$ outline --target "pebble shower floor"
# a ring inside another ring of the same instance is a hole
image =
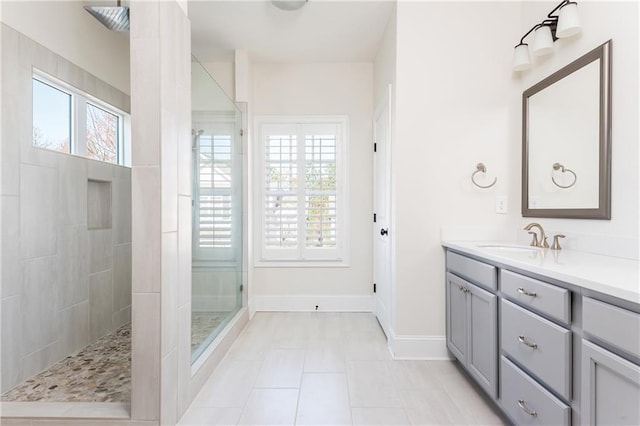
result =
[[[129,402],[131,390],[131,325],[128,324],[96,341],[77,352],[68,356],[45,370],[19,384],[2,395],[1,400],[5,402]],[[192,341],[192,349],[198,348],[206,338],[224,319],[224,315],[220,313],[202,312],[193,314]]]
[[[45,401],[50,402],[126,402],[130,401],[131,355],[131,328],[129,324],[101,338],[77,352],[67,357],[40,373],[26,380],[2,395],[2,401],[25,402]]]

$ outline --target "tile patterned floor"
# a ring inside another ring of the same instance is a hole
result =
[[[393,361],[387,349],[385,337],[372,314],[342,313],[257,313],[236,341],[219,367],[215,370],[180,421],[180,426],[253,424],[393,425],[460,425],[464,424],[503,425],[504,421],[452,361]]]
[[[2,395],[2,401],[13,401],[32,402],[36,401],[59,402],[129,402],[130,398],[131,334],[131,325],[126,325],[112,333],[101,338],[74,354],[70,355],[52,366],[48,369],[32,377]]]

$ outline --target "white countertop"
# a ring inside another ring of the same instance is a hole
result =
[[[476,242],[442,241],[443,246],[461,252],[480,257],[500,264],[565,282],[580,287],[632,302],[640,304],[640,261],[588,253],[567,249],[556,251],[548,249],[540,249],[534,252],[528,251],[501,251],[492,250],[482,247],[488,245],[519,245],[514,243],[494,242]]]

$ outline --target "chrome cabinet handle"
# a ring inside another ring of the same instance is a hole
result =
[[[536,292],[532,292],[528,291],[521,287],[520,287],[517,289],[518,293],[526,295],[526,296],[537,297],[537,293]]]
[[[537,343],[527,341],[525,337],[523,335],[519,335],[518,337],[518,341],[523,344],[531,348],[535,349],[539,348],[538,347]]]
[[[521,399],[519,400],[518,401],[518,406],[527,414],[533,417],[537,417],[537,412],[533,410],[530,410],[527,406],[526,408],[525,401]]]

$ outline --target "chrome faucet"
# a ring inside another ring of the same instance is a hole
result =
[[[541,225],[537,223],[531,223],[525,226],[524,230],[531,231],[532,228],[537,228],[540,232],[540,236],[539,240],[534,232],[528,232],[533,235],[533,239],[530,245],[536,247],[549,248],[549,244],[548,244],[546,235]]]

